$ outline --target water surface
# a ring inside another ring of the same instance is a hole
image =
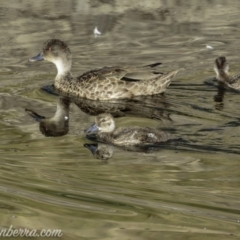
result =
[[[14,1],[0,2],[0,22],[1,34],[0,55],[1,59],[0,74],[0,102],[1,106],[0,125],[1,130],[0,207],[0,226],[8,228],[11,224],[15,228],[25,227],[31,229],[62,229],[64,239],[239,239],[240,235],[239,149],[240,135],[240,115],[239,94],[229,91],[220,91],[214,83],[213,61],[218,55],[226,55],[233,71],[239,71],[240,1],[192,1],[188,4],[184,1],[151,1],[135,3],[137,1],[48,1],[32,2],[23,0],[18,2]],[[160,148],[143,152],[129,151],[116,147],[112,149],[112,157],[107,160],[96,159],[84,145],[92,142],[85,138],[83,130],[94,121],[94,114],[90,115],[73,102],[70,107],[68,134],[58,137],[45,137],[39,130],[39,125],[24,110],[31,109],[43,116],[51,117],[55,114],[58,98],[41,90],[43,86],[52,84],[57,69],[49,62],[30,63],[26,60],[40,52],[43,42],[50,38],[59,38],[67,42],[73,54],[73,74],[80,74],[87,70],[109,65],[142,65],[162,61],[162,71],[182,69],[163,96],[148,97],[131,102],[127,111],[120,111],[116,121],[119,126],[140,125],[162,129],[182,138],[179,142],[164,145]],[[96,25],[102,35],[95,38],[93,32]],[[207,44],[214,49],[206,48]]]

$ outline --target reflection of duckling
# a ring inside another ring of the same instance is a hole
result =
[[[222,56],[219,57],[215,59],[214,71],[216,72],[216,77],[219,82],[219,83],[223,84],[228,87],[236,90],[240,90],[240,74],[232,75],[229,74],[228,69],[229,71],[229,66],[227,62],[226,57]]]
[[[111,158],[112,158],[113,153],[113,149],[112,146],[111,146],[104,144],[84,144],[84,147],[88,148],[97,159],[107,160]]]
[[[97,140],[102,142],[111,143],[115,145],[121,146],[128,145],[126,146],[132,145],[136,145],[141,146],[155,144],[165,142],[171,139],[175,139],[168,133],[164,132],[151,128],[145,127],[132,127],[115,129],[115,123],[113,118],[111,114],[104,113],[96,117],[95,123],[84,131],[89,135],[96,133]]]
[[[46,137],[52,136],[54,137],[66,135],[68,133],[69,129],[69,111],[70,101],[68,98],[64,97],[59,97],[57,105],[57,109],[54,116],[51,118],[46,118],[43,116],[38,115],[37,113],[31,110],[27,109],[25,109],[26,112],[38,122],[39,122],[39,128],[43,135],[48,136]]]
[[[159,63],[141,67],[105,67],[87,72],[76,78],[72,76],[71,71],[72,58],[70,50],[67,45],[63,41],[56,39],[51,39],[44,43],[42,52],[36,56],[29,59],[32,62],[44,60],[44,59],[54,63],[57,67],[58,73],[55,79],[54,86],[59,90],[64,93],[70,94],[78,97],[95,100],[124,99],[129,99],[135,96],[146,95],[152,95],[164,92],[169,85],[173,77],[177,74],[178,70],[170,72],[165,74],[156,72],[150,68],[159,65]]]

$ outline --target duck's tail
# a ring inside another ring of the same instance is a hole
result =
[[[131,88],[129,88],[130,92],[131,90],[134,96],[143,95],[151,95],[158,94],[164,92],[169,85],[170,85],[171,81],[176,74],[177,74],[179,70],[175,70],[177,71],[173,71],[163,74],[159,74],[155,77],[150,79],[142,80],[141,80],[137,82],[133,82]]]

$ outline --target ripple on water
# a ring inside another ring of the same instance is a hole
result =
[[[216,57],[225,54],[229,60],[232,71],[238,71],[239,25],[239,1],[226,2],[222,4],[217,1],[188,2],[184,1],[161,1],[135,2],[113,1],[65,2],[53,1],[39,3],[24,1],[14,3],[14,8],[11,2],[0,2],[1,34],[0,54],[2,61],[0,71],[1,88],[0,101],[0,143],[1,162],[0,173],[0,225],[8,228],[11,224],[16,228],[24,227],[32,229],[62,229],[64,234],[63,239],[162,239],[239,239],[239,111],[239,94],[229,91],[220,91],[214,79],[213,62]],[[69,130],[67,135],[59,137],[45,137],[39,130],[39,124],[23,110],[30,109],[47,118],[53,117],[57,109],[57,97],[40,90],[41,87],[52,84],[56,71],[53,64],[45,62],[29,63],[28,59],[40,51],[43,42],[50,37],[60,38],[68,43],[73,55],[73,74],[78,75],[88,70],[109,65],[142,65],[158,62],[164,63],[158,70],[163,72],[175,69],[181,69],[164,95],[134,99],[116,120],[118,126],[149,126],[168,131],[182,139],[162,146],[139,152],[114,147],[112,157],[105,161],[97,159],[83,144],[91,142],[85,138],[83,130],[94,121],[94,115],[88,115],[75,104],[71,104],[69,118]],[[102,33],[101,37],[94,38],[93,29],[97,26]],[[205,45],[210,45],[214,49],[208,49]]]

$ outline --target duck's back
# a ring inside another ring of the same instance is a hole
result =
[[[117,129],[112,133],[111,138],[112,143],[116,145],[144,145],[158,143],[165,142],[173,138],[170,133],[159,131],[158,130],[146,127],[145,128],[141,127],[130,127],[128,128],[121,128]]]
[[[232,75],[230,78],[228,84],[227,82],[228,87],[235,88],[233,89],[240,90],[240,74],[235,74],[237,75]]]
[[[76,78],[77,84],[70,85],[70,92],[77,96],[89,99],[96,100],[123,99],[129,99],[135,96],[144,95],[149,95],[158,94],[165,91],[170,83],[172,78],[176,75],[177,71],[174,71],[166,74],[160,73],[147,72],[149,77],[145,78],[145,72],[140,72],[140,75],[136,68],[126,67],[104,67],[104,68],[92,70],[87,72]],[[141,76],[143,77],[139,79],[135,77],[143,75]]]
[[[125,68],[111,67],[104,67],[104,68],[92,70],[85,73],[76,78],[78,83],[75,90],[77,95],[88,99],[97,100],[101,100],[118,99],[118,98],[122,99],[126,98],[127,99],[133,97],[133,93],[128,90],[129,84],[131,87],[131,83],[120,80],[125,76],[127,72]]]

